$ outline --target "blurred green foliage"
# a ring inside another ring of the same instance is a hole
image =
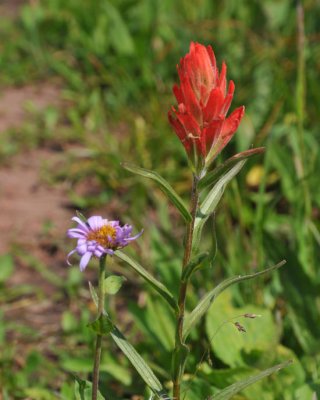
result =
[[[267,146],[266,154],[250,160],[237,179],[228,187],[215,219],[218,252],[213,268],[206,268],[195,274],[187,306],[193,308],[200,296],[225,277],[257,270],[286,258],[288,264],[273,276],[242,284],[232,289],[214,305],[199,330],[192,333],[191,354],[185,378],[186,399],[205,399],[216,390],[278,362],[292,358],[295,363],[279,374],[249,388],[234,398],[240,400],[313,400],[320,396],[320,275],[318,266],[320,238],[319,139],[319,119],[320,93],[318,87],[320,64],[320,4],[315,0],[304,0],[304,42],[299,40],[296,2],[289,0],[242,1],[180,0],[68,0],[38,0],[22,7],[16,20],[4,19],[0,25],[0,87],[47,81],[62,88],[61,95],[66,106],[48,109],[41,113],[33,112],[33,117],[25,126],[23,138],[15,129],[0,137],[0,157],[5,160],[26,147],[59,145],[65,152],[65,164],[46,178],[52,183],[61,180],[70,182],[70,199],[74,207],[84,209],[100,207],[115,198],[120,212],[139,227],[146,226],[139,255],[160,279],[175,293],[181,262],[182,223],[153,184],[132,176],[120,167],[120,161],[132,162],[146,168],[153,168],[167,178],[181,196],[188,197],[189,180],[184,151],[166,122],[166,112],[174,101],[171,91],[172,83],[177,80],[175,64],[187,52],[190,40],[213,45],[219,64],[226,59],[229,78],[236,82],[236,91],[232,108],[245,103],[246,115],[232,142],[221,157],[225,158],[254,146]],[[89,299],[81,273],[71,268],[64,282],[45,272],[46,267],[29,260],[35,270],[58,288],[57,300],[65,304],[61,320],[61,344],[52,351],[50,358],[31,348],[22,364],[18,361],[14,346],[6,347],[6,341],[14,331],[37,338],[37,334],[21,323],[9,323],[0,314],[0,386],[3,399],[70,399],[73,395],[73,373],[87,378],[91,371],[93,335],[86,326],[90,320]],[[164,382],[168,383],[174,326],[172,316],[160,299],[139,281],[135,275],[113,262],[110,268],[128,277],[120,290],[120,301],[110,300],[114,315],[127,330],[126,334]],[[125,358],[108,341],[102,360],[102,393],[108,393],[109,399],[129,399],[134,394],[148,394]],[[6,281],[14,271],[14,263],[9,255],[0,258],[0,303],[22,297],[34,287],[6,288]],[[72,189],[80,182],[94,180],[100,194],[76,195]],[[263,316],[254,320],[238,319],[248,332],[242,334],[229,320],[246,312],[254,312]],[[36,292],[40,302],[44,295],[38,287]],[[209,239],[212,235],[212,225],[207,227]]]

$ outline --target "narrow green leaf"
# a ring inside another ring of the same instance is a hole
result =
[[[127,357],[139,374],[144,381],[153,392],[161,399],[166,399],[171,400],[168,396],[164,391],[162,386],[160,382],[153,372],[143,359],[130,343],[126,339],[120,331],[114,325],[111,335],[113,339],[118,346]]]
[[[94,321],[88,324],[88,328],[89,326],[93,331],[99,335],[105,335],[109,334],[112,330],[113,329],[113,325],[111,321],[108,316],[103,313]]]
[[[226,186],[231,180],[242,168],[245,164],[246,160],[239,161],[221,177],[214,187],[213,187],[204,200],[201,205],[200,208],[201,215],[210,216],[215,209],[224,191]]]
[[[221,293],[230,286],[234,284],[242,281],[249,280],[254,278],[265,274],[277,269],[283,266],[287,262],[284,260],[277,264],[264,270],[255,273],[242,276],[241,275],[230,278],[222,282],[212,290],[203,297],[193,311],[185,318],[185,322],[183,332],[183,341],[185,341],[189,334],[191,330],[199,321],[207,311],[212,303],[215,299]]]
[[[107,313],[106,310],[103,310],[103,317],[108,319],[108,320],[112,325],[112,329],[109,333],[115,342],[122,351],[127,357],[144,381],[155,394],[161,399],[171,400],[169,396],[165,393],[161,384],[158,379],[150,368],[139,354],[119,330],[112,322]],[[92,298],[97,308],[98,300],[97,295],[93,287],[89,281],[89,285]]]
[[[120,289],[122,285],[125,280],[125,277],[116,275],[111,275],[107,277],[104,282],[104,290],[106,294],[113,295],[117,293]]]
[[[171,292],[160,282],[155,278],[137,262],[121,251],[117,250],[115,253],[116,256],[127,263],[145,280],[163,297],[174,310],[177,310],[177,304]]]
[[[122,163],[124,168],[131,172],[147,178],[151,179],[157,183],[159,187],[167,196],[170,199],[180,212],[186,222],[191,222],[192,218],[188,210],[180,196],[179,196],[168,182],[158,174],[156,172],[125,163]]]
[[[221,176],[227,172],[235,165],[240,161],[245,160],[253,156],[264,153],[265,149],[264,147],[259,147],[242,152],[237,154],[230,158],[213,170],[205,175],[199,182],[198,185],[199,190],[202,190],[211,186],[217,182]]]
[[[87,223],[87,219],[80,211],[76,210],[76,214],[77,216],[82,222]]]
[[[221,177],[207,195],[203,202],[201,204],[195,220],[195,225],[193,235],[193,252],[197,252],[200,243],[202,230],[207,220],[214,211],[218,204],[222,196],[227,185],[232,179],[242,168],[246,161],[246,160],[239,161]]]
[[[274,366],[259,373],[249,378],[233,384],[229,386],[210,398],[212,400],[228,400],[232,398],[236,394],[247,387],[264,378],[286,367],[293,362],[289,360],[282,363]]]
[[[133,55],[135,48],[135,44],[132,36],[129,31],[127,22],[119,11],[118,7],[113,5],[111,1],[103,2],[105,11],[105,13],[108,17],[108,26],[111,28],[108,30],[110,43],[119,55]]]
[[[182,281],[187,281],[195,270],[199,267],[202,262],[209,257],[209,253],[207,252],[203,252],[198,255],[189,262],[183,272],[181,278]]]

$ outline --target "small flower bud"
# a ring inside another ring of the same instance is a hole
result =
[[[243,315],[245,318],[256,319],[254,318],[261,317],[261,315],[259,315],[251,313],[247,313]]]

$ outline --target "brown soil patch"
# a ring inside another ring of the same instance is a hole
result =
[[[11,244],[18,244],[24,247],[34,248],[38,244],[46,229],[54,234],[63,235],[68,226],[71,214],[64,206],[66,202],[66,189],[62,186],[51,187],[41,182],[41,170],[44,164],[54,157],[54,153],[43,149],[39,149],[13,157],[9,165],[3,166],[0,170],[0,207],[1,211],[0,230],[0,253],[9,252]]]
[[[36,110],[41,111],[49,105],[57,106],[59,104],[60,100],[59,88],[55,85],[46,83],[33,86],[28,86],[13,88],[9,88],[4,90],[0,90],[0,133],[8,129],[19,127],[26,118],[28,118],[28,113],[26,110],[28,103],[33,105]]]
[[[0,13],[1,17],[16,17],[18,14],[20,8],[25,4],[30,3],[26,0],[0,0]]]
[[[14,157],[4,166],[0,167],[0,208],[1,212],[0,227],[0,253],[9,252],[12,243],[22,245],[29,248],[35,247],[46,226],[51,225],[50,231],[62,231],[66,229],[71,214],[62,206],[66,196],[65,189],[61,185],[53,187],[44,184],[41,177],[44,165],[49,166],[58,160],[60,154],[44,149],[38,149],[22,153]],[[36,111],[40,111],[51,105],[57,106],[61,104],[59,87],[46,83],[35,86],[5,89],[0,96],[0,133],[14,127],[18,129],[29,116],[26,110],[26,103],[32,103]]]
[[[65,308],[62,303],[63,295],[59,287],[49,281],[41,271],[49,271],[58,277],[66,276],[68,268],[65,261],[65,243],[66,231],[70,226],[72,211],[67,209],[67,188],[65,184],[48,185],[43,178],[44,174],[56,169],[64,160],[64,154],[46,149],[35,149],[20,153],[8,160],[5,165],[0,165],[0,254],[12,253],[15,261],[15,272],[5,284],[12,293],[18,292],[7,303],[2,305],[6,320],[30,327],[36,333],[30,336],[22,334],[17,330],[7,332],[7,342],[19,349],[20,360],[15,360],[20,366],[30,348],[35,348],[47,355],[50,345],[60,340],[58,333],[61,328],[61,314]],[[0,133],[13,127],[18,129],[29,116],[24,106],[31,101],[36,111],[40,111],[50,105],[58,106],[62,104],[58,88],[49,84],[6,89],[0,97]],[[35,289],[25,294],[18,289],[26,285]]]

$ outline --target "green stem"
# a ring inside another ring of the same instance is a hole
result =
[[[193,235],[194,227],[198,204],[199,196],[197,187],[198,179],[194,174],[193,181],[191,199],[191,211],[192,221],[187,225],[186,232],[186,240],[185,249],[182,267],[182,274],[190,260],[192,247]],[[174,355],[181,354],[180,350],[186,345],[183,342],[183,329],[185,310],[185,304],[187,291],[188,281],[181,280],[180,283],[178,303],[178,308],[176,324],[176,333]],[[173,379],[173,396],[174,400],[180,400],[181,378],[183,376],[185,360],[183,356],[178,356],[178,368],[175,367]]]
[[[97,400],[98,389],[99,383],[99,374],[101,354],[102,344],[102,335],[98,334],[97,333],[95,349],[94,364],[93,373],[92,396],[92,400]],[[100,257],[99,276],[98,301],[98,318],[103,314],[104,306],[104,292],[105,270],[106,256]]]

